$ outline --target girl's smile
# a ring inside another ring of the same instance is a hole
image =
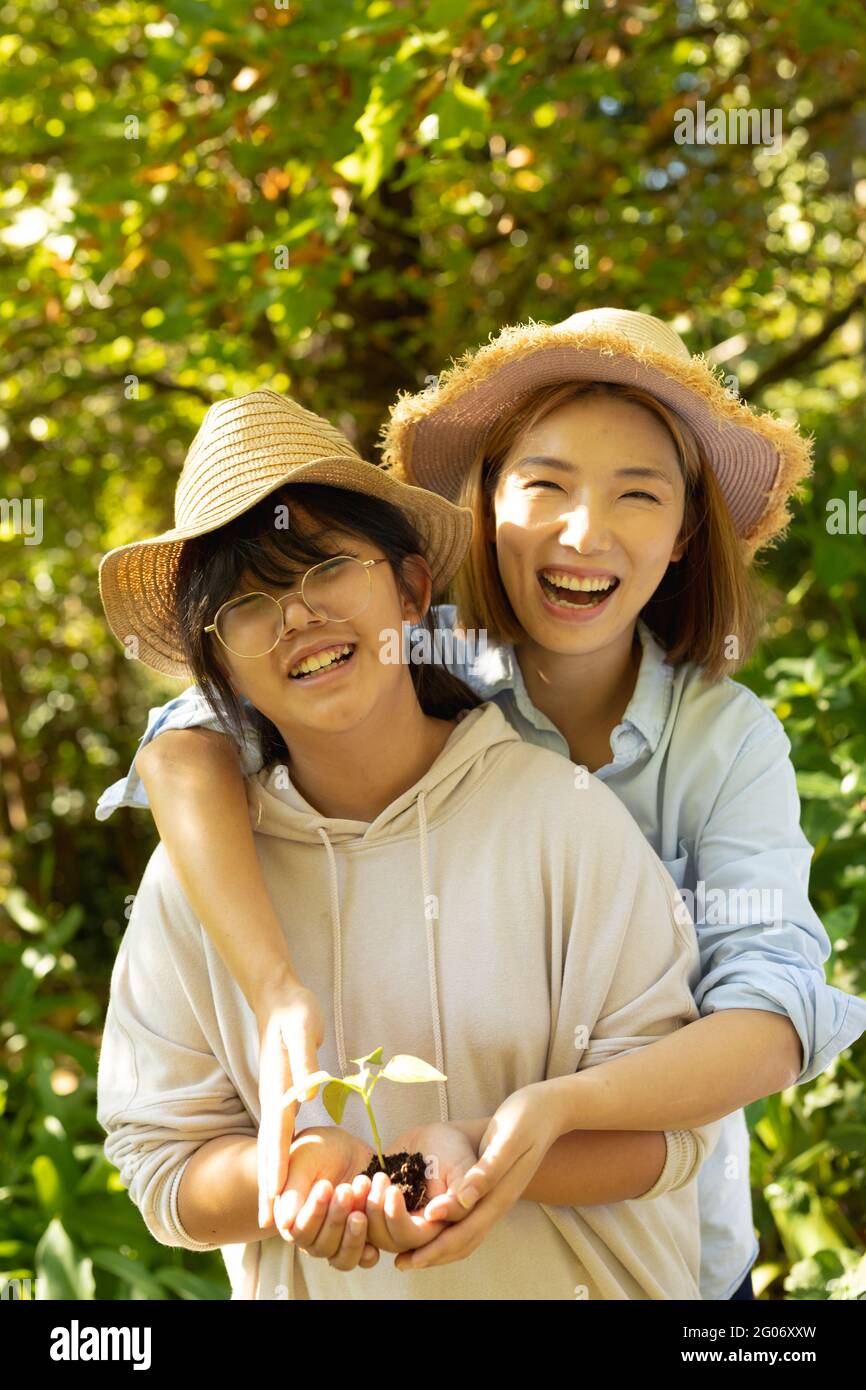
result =
[[[292,663],[287,672],[288,678],[298,686],[314,685],[318,687],[330,680],[341,678],[348,671],[354,671],[357,667],[359,656],[358,643],[345,641],[319,645],[315,651]]]

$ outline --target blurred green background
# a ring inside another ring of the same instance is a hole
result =
[[[834,945],[827,978],[852,993],[866,988],[866,617],[860,591],[866,567],[866,516],[838,535],[827,530],[828,500],[866,497],[863,405],[866,200],[866,21],[860,0],[645,4],[374,0],[370,3],[79,3],[10,0],[1,6],[0,193],[0,485],[4,499],[44,499],[41,543],[28,545],[11,511],[0,535],[0,1018],[0,1278],[41,1274],[50,1298],[197,1298],[229,1295],[220,1255],[171,1250],[154,1242],[105,1159],[94,1115],[96,1058],[111,966],[155,833],[146,811],[94,821],[96,796],[128,767],[149,709],[182,688],[125,659],[100,614],[96,565],[106,549],[169,527],[175,478],[205,408],[215,399],[269,384],[335,420],[369,456],[397,389],[416,386],[507,321],[560,319],[579,308],[612,303],[669,319],[755,405],[798,420],[815,439],[816,468],[789,534],[762,566],[773,600],[760,655],[742,675],[785,722],[798,772],[805,832],[815,847],[811,894]],[[866,1044],[862,1040],[815,1082],[751,1107],[753,1207],[762,1245],[754,1283],[764,1298],[866,1298]],[[782,149],[676,144],[674,112],[701,99],[711,106],[780,110]]]

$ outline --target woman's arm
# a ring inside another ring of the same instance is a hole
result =
[[[808,887],[813,850],[800,825],[800,805],[790,743],[779,720],[750,692],[741,689],[735,698],[719,694],[720,706],[696,700],[685,715],[681,746],[690,758],[702,747],[706,758],[695,760],[695,778],[704,779],[712,797],[708,812],[700,809],[696,795],[688,813],[678,807],[679,832],[687,840],[697,889],[691,900],[700,959],[700,975],[691,992],[703,1021],[688,1028],[688,1046],[705,1036],[713,1041],[702,1056],[696,1047],[696,1062],[711,1065],[719,1092],[728,1091],[726,1109],[813,1079],[860,1036],[866,1026],[866,1002],[827,983],[825,965],[833,950],[826,929],[809,900]],[[765,1072],[760,1087],[750,1085],[749,1069]],[[724,1070],[729,1058],[732,1063],[731,1088],[725,1084]],[[739,1028],[749,1030],[738,1043]]]
[[[627,1125],[631,1130],[691,1129],[713,1122],[743,1106],[793,1085],[801,1073],[801,1047],[797,1031],[787,1016],[753,1009],[728,1009],[705,1016],[647,1046],[556,1080],[565,1100],[569,1129],[609,1130]]]
[[[654,1186],[666,1161],[667,1148],[664,1133],[616,1131],[592,1132],[584,1131],[563,1132],[552,1144],[522,1195],[522,1199],[548,1204],[589,1206],[639,1198]],[[462,1130],[477,1149],[491,1116],[464,1122],[456,1122],[454,1127]]]
[[[226,736],[206,728],[170,729],[144,746],[135,758],[135,767],[145,786],[157,829],[185,894],[235,981],[239,984],[251,1008],[259,1014],[270,997],[283,999],[287,988],[300,983],[263,878],[255,849],[243,780],[234,748]],[[256,932],[252,950],[251,932]]]

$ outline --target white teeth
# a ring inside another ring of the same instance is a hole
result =
[[[612,587],[616,581],[611,577],[581,578],[561,572],[544,570],[541,575],[549,582],[561,587],[576,591],[590,592],[603,591]]]
[[[347,644],[339,647],[328,648],[304,658],[301,662],[290,670],[290,676],[294,677],[311,673],[319,669],[329,666],[341,656],[350,654],[353,648]]]

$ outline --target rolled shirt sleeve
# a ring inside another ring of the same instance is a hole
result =
[[[192,685],[164,705],[151,708],[146,728],[135,754],[155,737],[169,730],[199,727],[224,732],[216,714],[197,686]],[[126,775],[105,789],[98,799],[95,808],[95,818],[101,822],[107,819],[121,806],[147,808],[149,804],[145,788],[136,771],[134,759]],[[245,720],[243,728],[243,741],[237,745],[241,772],[248,777],[262,768],[261,745],[253,726]],[[249,706],[244,696],[240,698],[244,711]]]
[[[800,826],[800,806],[787,734],[769,710],[743,744],[720,789],[695,845],[696,889],[693,903],[685,899],[696,923],[702,972],[694,996],[702,1016],[720,1009],[748,1008],[784,1014],[792,1020],[802,1046],[802,1068],[796,1084],[810,1081],[866,1030],[866,1002],[828,984],[823,966],[832,951],[829,938],[807,895],[812,849]]]
[[[208,1008],[208,981],[197,922],[176,884],[163,847],[159,844],[147,866],[112,973],[111,990],[99,1058],[97,1080],[97,1120],[107,1135],[103,1148],[153,1237],[162,1244],[202,1251],[218,1249],[220,1244],[195,1241],[185,1230],[178,1214],[177,1195],[184,1168],[198,1148],[215,1138],[230,1135],[257,1136],[257,1126],[207,1040],[193,999],[200,993],[200,1008]],[[165,888],[171,892],[171,917],[169,921]]]

